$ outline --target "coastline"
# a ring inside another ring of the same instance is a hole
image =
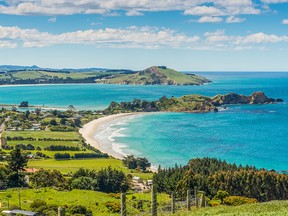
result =
[[[121,113],[119,114],[111,115],[96,119],[84,125],[79,131],[79,132],[86,141],[87,143],[101,151],[101,152],[106,153],[111,156],[118,159],[122,159],[126,155],[125,154],[121,152],[114,149],[111,141],[106,142],[104,141],[100,138],[100,134],[105,131],[110,124],[118,121],[121,120],[127,119],[129,117],[141,116],[144,114],[148,114],[146,113]]]

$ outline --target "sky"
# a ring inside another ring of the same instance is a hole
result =
[[[60,68],[75,68],[92,67],[139,70],[154,65],[165,65],[176,70],[187,71],[288,71],[288,0],[76,0],[0,0],[0,65],[36,65],[41,67]]]

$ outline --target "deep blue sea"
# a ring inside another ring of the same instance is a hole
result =
[[[264,91],[268,97],[282,98],[286,101],[280,104],[258,105],[237,105],[229,106],[227,110],[216,113],[195,114],[183,113],[164,113],[144,115],[140,117],[130,119],[110,126],[111,130],[111,140],[124,152],[147,157],[154,165],[171,166],[175,164],[186,164],[189,159],[197,157],[213,157],[228,160],[226,161],[244,165],[248,164],[279,171],[288,170],[288,77],[288,73],[239,73],[200,73],[211,79],[213,83],[201,86],[138,86],[85,84],[81,85],[54,85],[32,86],[0,86],[0,103],[18,104],[26,99],[31,104],[65,108],[72,104],[78,109],[103,109],[112,101],[125,101],[137,98],[152,100],[164,96],[181,96],[187,94],[199,94],[210,96],[232,92],[250,95],[253,91]]]

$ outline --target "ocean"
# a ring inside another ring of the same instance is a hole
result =
[[[78,109],[90,109],[94,110],[106,108],[111,101],[125,101],[137,98],[150,100],[157,99],[162,96],[181,96],[187,94],[199,94],[210,96],[232,92],[249,95],[255,91],[264,91],[268,97],[283,98],[285,102],[280,104],[258,105],[231,105],[225,110],[215,113],[192,114],[186,113],[158,113],[138,116],[134,118],[130,118],[110,125],[106,133],[116,150],[125,153],[148,158],[151,163],[156,166],[160,165],[164,167],[187,164],[190,159],[198,157],[215,157],[233,163],[245,165],[254,165],[259,168],[263,167],[279,171],[288,170],[288,113],[288,73],[278,73],[274,72],[258,73],[254,72],[236,73],[222,72],[224,73],[200,73],[211,79],[213,83],[201,86],[139,86],[84,84],[70,85],[13,86],[0,86],[0,104],[18,104],[22,101],[27,101],[32,105],[42,105],[63,108],[73,105]]]

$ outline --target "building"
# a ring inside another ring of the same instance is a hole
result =
[[[133,183],[143,183],[143,179],[137,176],[134,176],[132,179]]]
[[[21,215],[34,216],[38,216],[39,214],[35,212],[26,211],[22,210],[6,210],[2,211],[2,214],[12,216],[17,215]]]

